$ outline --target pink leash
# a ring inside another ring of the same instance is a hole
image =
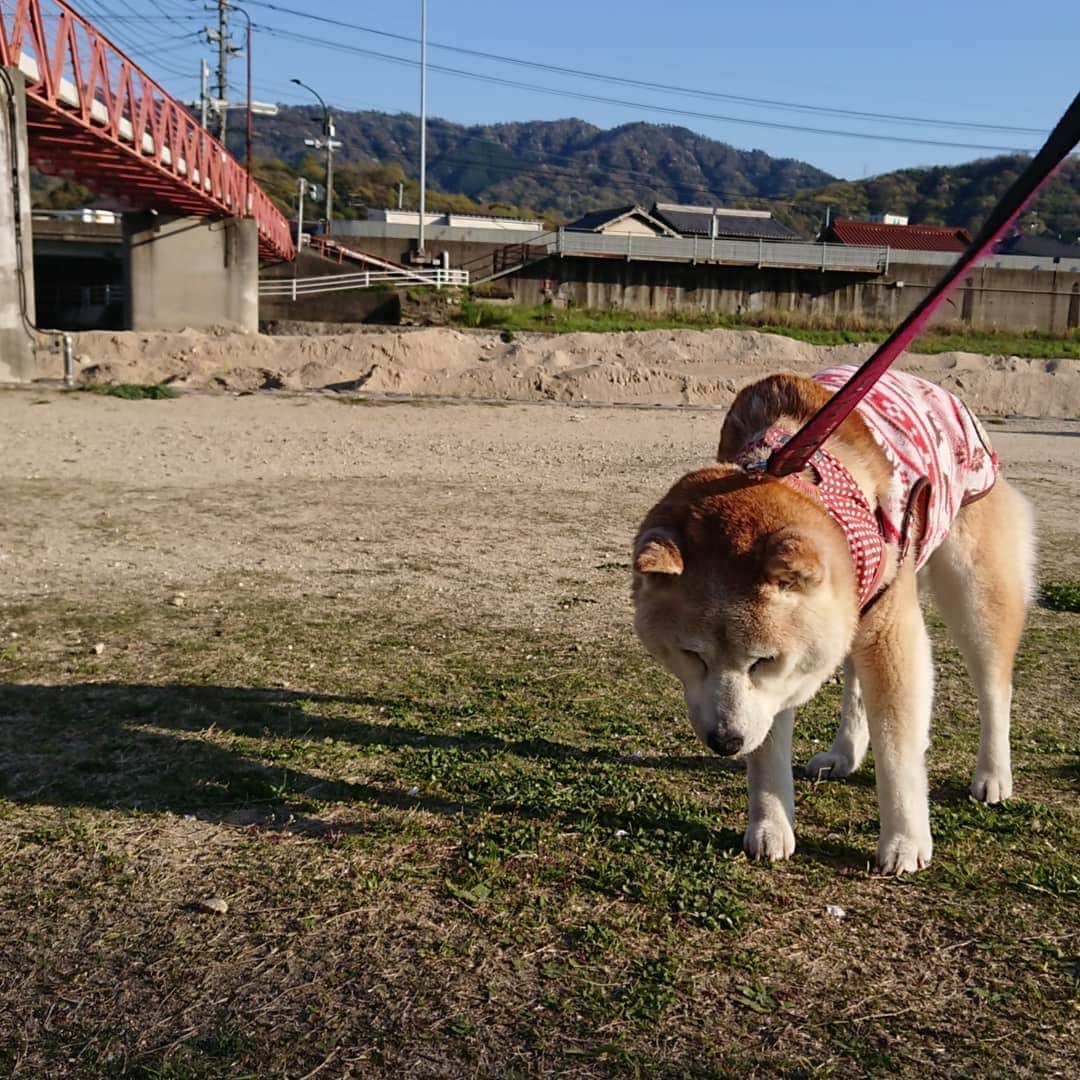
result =
[[[781,477],[802,470],[813,455],[844,420],[922,329],[934,311],[958,281],[1001,237],[1040,188],[1080,140],[1080,98],[1078,94],[1039,152],[1002,198],[969,246],[949,271],[892,334],[813,417],[785,444],[773,452],[765,468],[770,475]]]

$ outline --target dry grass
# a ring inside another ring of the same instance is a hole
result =
[[[884,341],[895,328],[892,323],[853,312],[805,312],[771,308],[738,313],[681,311],[656,312],[621,309],[554,308],[550,305],[526,306],[496,306],[478,299],[467,299],[452,313],[454,324],[476,328],[502,329],[506,341],[517,331],[562,332],[619,332],[658,329],[735,329],[777,334],[818,345],[835,345]],[[1080,358],[1080,332],[1074,330],[1050,331],[1008,326],[988,328],[974,326],[959,320],[940,320],[931,324],[908,348],[913,353],[963,352],[1051,359]]]
[[[749,865],[737,849],[746,814],[741,771],[707,757],[691,737],[676,687],[643,656],[625,629],[597,640],[578,633],[579,600],[601,598],[626,569],[611,561],[562,589],[549,625],[506,628],[461,612],[454,620],[360,606],[337,593],[301,593],[249,575],[242,593],[224,581],[176,607],[115,589],[6,607],[0,667],[0,951],[0,1069],[21,1077],[570,1076],[1072,1075],[1078,1031],[1076,675],[1080,646],[1075,614],[1040,609],[1025,642],[1017,678],[1014,802],[989,810],[966,798],[975,742],[972,700],[956,653],[941,646],[932,771],[936,857],[930,870],[899,883],[868,874],[877,818],[869,766],[847,784],[798,783],[799,855],[775,869]],[[830,737],[839,695],[832,686],[801,717],[796,754],[803,761]],[[198,911],[197,902],[213,895],[229,902],[224,916]]]

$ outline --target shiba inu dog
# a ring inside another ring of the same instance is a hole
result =
[[[786,859],[795,849],[791,740],[794,714],[843,663],[845,684],[839,731],[830,750],[814,757],[806,768],[810,775],[840,777],[855,771],[872,744],[881,824],[876,863],[884,874],[901,875],[926,866],[932,855],[926,769],[933,681],[930,647],[918,599],[918,582],[926,583],[967,664],[979,697],[980,740],[971,793],[990,804],[1012,795],[1009,734],[1013,663],[1033,585],[1033,518],[1027,501],[998,474],[997,460],[982,429],[960,401],[927,381],[890,371],[827,440],[802,473],[776,480],[763,470],[769,455],[803,425],[852,371],[841,367],[812,378],[776,374],[740,391],[723,423],[717,464],[683,476],[647,515],[633,544],[635,630],[646,648],[683,684],[691,724],[701,741],[717,754],[746,758],[750,815],[743,846],[751,858]]]

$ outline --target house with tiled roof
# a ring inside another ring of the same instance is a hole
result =
[[[1004,254],[1080,262],[1080,243],[1067,243],[1051,235],[1033,235],[1022,233],[1017,233],[1001,242],[996,249],[999,254]]]
[[[796,241],[803,239],[798,233],[776,218],[768,211],[701,206],[656,202],[651,213],[683,237],[695,237],[737,239],[787,240]]]
[[[662,221],[655,217],[638,204],[591,212],[564,227],[569,230],[586,231],[603,234],[622,234],[676,237],[678,233]]]
[[[897,250],[952,252],[963,252],[972,240],[966,229],[958,228],[902,224],[846,219],[833,219],[820,238],[826,242],[852,246],[886,247]]]

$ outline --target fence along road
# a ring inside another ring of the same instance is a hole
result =
[[[383,284],[413,285],[424,284],[440,288],[444,286],[469,286],[469,271],[439,267],[434,269],[365,271],[356,273],[300,278],[276,278],[259,281],[259,295],[269,297],[288,296],[295,300],[300,296],[368,288]]]

